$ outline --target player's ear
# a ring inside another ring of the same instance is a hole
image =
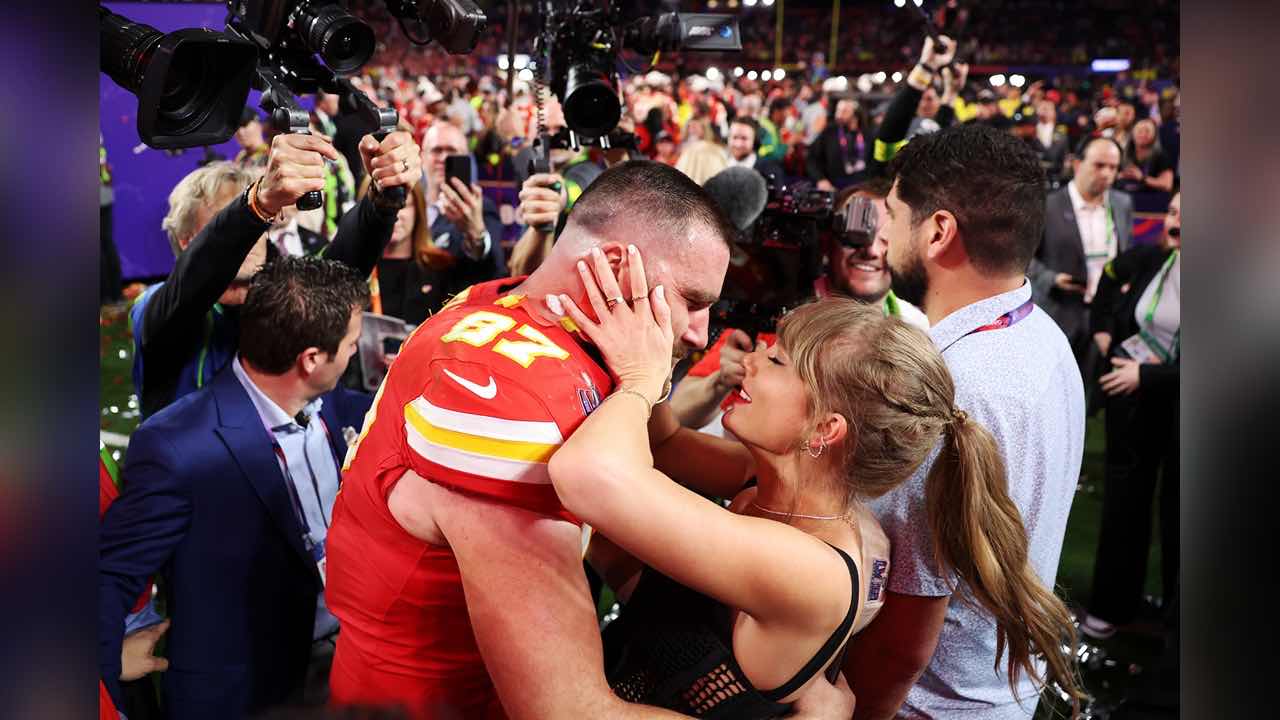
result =
[[[604,254],[618,282],[620,287],[624,286],[622,274],[622,266],[626,253],[625,247],[620,243],[612,241],[608,241],[600,245],[599,248]]]

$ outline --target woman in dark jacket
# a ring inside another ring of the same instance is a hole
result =
[[[411,325],[419,324],[446,302],[451,291],[456,292],[459,288],[446,287],[449,271],[457,260],[450,252],[436,246],[431,235],[423,183],[418,183],[410,194],[405,205],[399,212],[391,236],[371,277],[371,310],[376,313],[398,318]],[[367,178],[361,182],[360,196],[367,194],[369,182]]]
[[[1113,368],[1098,381],[1106,397],[1106,468],[1103,516],[1094,574],[1092,597],[1082,631],[1098,639],[1114,634],[1115,626],[1132,622],[1138,614],[1145,579],[1151,529],[1152,504],[1161,467],[1160,517],[1163,594],[1166,605],[1174,600],[1178,584],[1180,289],[1180,195],[1173,195],[1165,219],[1165,235],[1161,245],[1137,247],[1119,255],[1107,265],[1092,303],[1091,322],[1095,340]]]

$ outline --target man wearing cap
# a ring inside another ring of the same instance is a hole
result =
[[[235,163],[243,167],[265,167],[270,149],[265,140],[264,126],[257,111],[247,105],[242,112],[239,127],[234,134],[234,138],[241,148],[235,158]]]

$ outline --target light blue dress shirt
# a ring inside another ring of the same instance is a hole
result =
[[[309,537],[314,544],[322,546],[325,541],[339,484],[339,468],[328,438],[328,432],[319,414],[323,400],[318,398],[304,407],[301,414],[311,419],[304,428],[260,390],[247,375],[237,354],[232,364],[232,370],[253,403],[265,428],[281,449],[286,461],[280,465],[286,482],[292,482],[306,522]],[[325,638],[337,632],[338,621],[327,608],[322,590],[318,597],[313,639]]]

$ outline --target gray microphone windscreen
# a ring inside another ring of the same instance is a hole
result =
[[[725,169],[709,179],[704,185],[704,189],[710,194],[733,225],[741,232],[752,225],[765,208],[768,198],[768,192],[765,180],[756,170],[746,167],[735,166]]]

